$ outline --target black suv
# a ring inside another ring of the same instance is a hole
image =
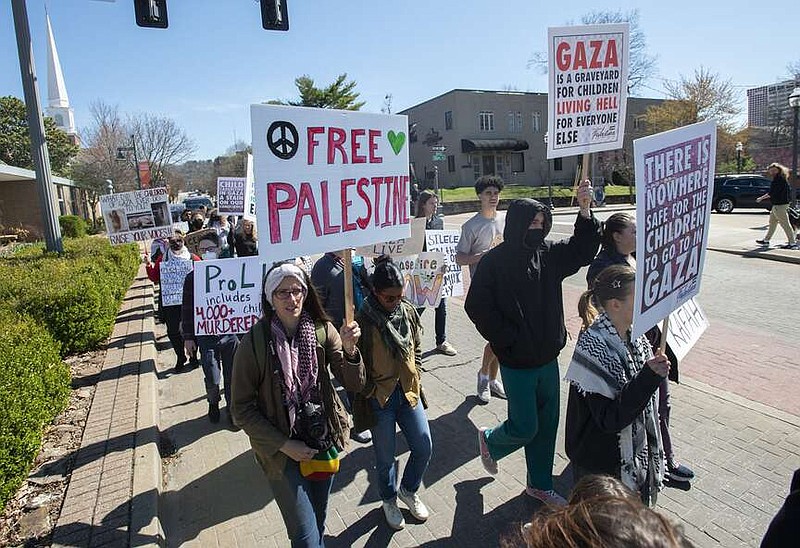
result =
[[[763,176],[751,174],[741,174],[737,175],[715,176],[712,203],[718,213],[730,213],[735,207],[748,208],[760,208],[771,209],[771,203],[767,200],[760,203],[756,202],[756,198],[765,194],[769,191],[771,181]]]

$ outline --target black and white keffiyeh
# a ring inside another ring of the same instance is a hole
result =
[[[605,313],[601,313],[589,328],[580,334],[565,379],[577,388],[581,394],[597,394],[610,399],[616,399],[623,386],[634,378],[653,355],[652,349],[646,338],[642,336],[626,344]],[[653,506],[664,477],[664,458],[658,422],[656,395],[654,393],[642,414],[618,433],[620,457],[621,480],[630,488],[642,494],[644,501]]]

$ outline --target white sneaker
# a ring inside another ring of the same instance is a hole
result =
[[[427,520],[430,514],[428,509],[420,499],[417,493],[411,493],[407,491],[401,486],[400,486],[397,493],[397,497],[407,506],[411,514],[418,520],[423,521]]]
[[[506,400],[506,395],[502,381],[499,379],[494,379],[489,382],[489,388],[492,395],[499,397]]]
[[[489,385],[490,384],[489,377],[482,375],[480,371],[478,372],[477,389],[477,398],[486,403],[490,402],[491,397],[491,391]]]
[[[565,499],[554,490],[541,490],[527,485],[525,492],[527,495],[551,506],[566,506],[567,502]]]
[[[395,499],[390,501],[384,501],[382,504],[382,508],[388,525],[395,530],[402,530],[405,525],[405,521]]]
[[[447,341],[445,341],[435,348],[439,352],[447,356],[455,356],[457,353],[456,349]]]
[[[486,427],[480,427],[478,431],[479,451],[482,464],[484,468],[489,474],[494,475],[498,473],[498,463],[491,457],[485,435]]]

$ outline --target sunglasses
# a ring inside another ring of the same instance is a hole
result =
[[[402,300],[403,296],[402,294],[398,295],[389,295],[382,293],[377,293],[377,296],[383,301],[388,304],[394,304]]]

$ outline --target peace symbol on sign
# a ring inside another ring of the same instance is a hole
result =
[[[291,159],[297,151],[299,144],[299,138],[298,133],[294,125],[289,122],[283,121],[275,121],[270,126],[267,132],[267,143],[270,150],[279,158],[285,160]]]

